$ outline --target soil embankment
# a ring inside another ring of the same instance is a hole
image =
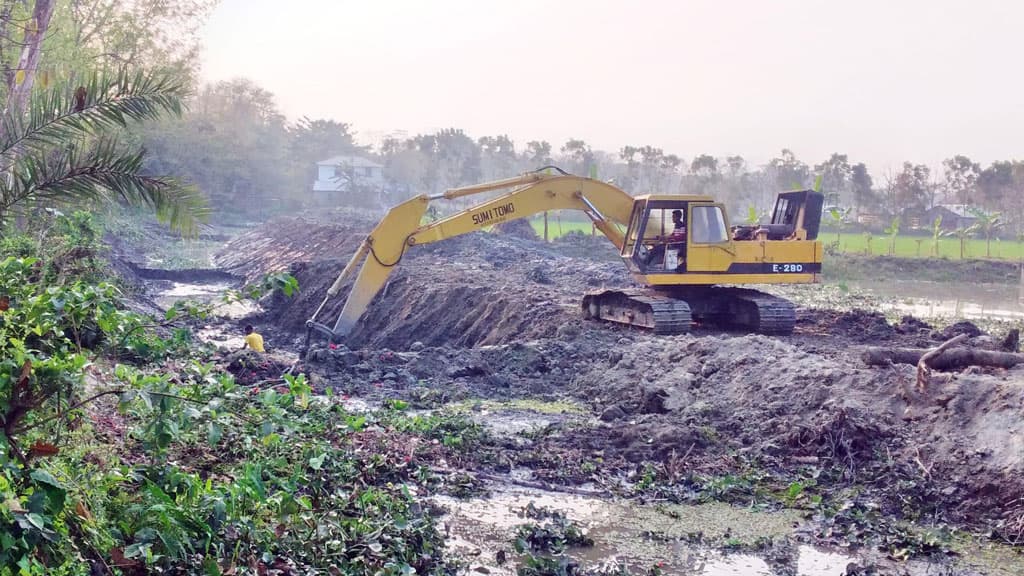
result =
[[[587,478],[581,460],[600,454],[601,461],[625,471],[646,462],[724,474],[755,463],[769,470],[796,472],[810,466],[830,471],[818,483],[832,482],[835,488],[865,486],[877,491],[887,512],[994,526],[1021,516],[1024,491],[1024,370],[975,369],[936,377],[926,393],[913,392],[914,367],[869,368],[858,358],[865,345],[932,346],[949,335],[910,317],[893,326],[880,314],[861,311],[801,310],[796,334],[783,338],[704,331],[678,337],[660,337],[619,327],[583,321],[578,309],[581,292],[608,286],[626,286],[632,282],[603,239],[578,236],[550,244],[509,235],[475,234],[411,251],[361,321],[348,347],[314,349],[309,362],[320,386],[360,395],[396,397],[427,406],[463,399],[575,399],[596,416],[591,425],[552,430],[532,442],[533,452],[519,450],[501,458],[534,468],[537,475],[566,480]],[[316,225],[298,218],[275,222],[234,239],[217,259],[228,272],[253,279],[269,271],[290,270],[302,288],[298,297],[269,303],[263,322],[299,342],[305,334],[304,324],[371,224],[346,227]],[[321,321],[332,322],[343,302],[344,294],[325,309]],[[981,335],[973,343],[988,346],[991,339]]]

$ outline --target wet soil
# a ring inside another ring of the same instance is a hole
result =
[[[779,338],[708,329],[682,336],[659,337],[633,329],[584,321],[578,309],[581,292],[633,284],[605,240],[577,234],[550,245],[514,234],[477,234],[419,248],[406,256],[344,347],[313,346],[306,359],[315,385],[367,399],[402,398],[418,408],[434,408],[456,402],[533,400],[570,402],[582,408],[582,415],[544,419],[538,427],[508,431],[479,457],[479,467],[499,474],[524,466],[538,479],[570,484],[593,481],[596,473],[631,479],[653,465],[668,488],[661,496],[685,500],[688,478],[756,472],[781,480],[813,476],[825,495],[860,494],[890,517],[923,519],[984,530],[1007,540],[1024,521],[1024,370],[971,369],[961,373],[936,375],[925,392],[914,391],[914,367],[868,368],[858,358],[866,345],[929,347],[950,335],[910,316],[892,324],[881,313],[859,310],[801,309],[795,335]],[[268,301],[256,322],[283,347],[298,350],[305,344],[305,323],[371,224],[327,226],[289,218],[258,228],[231,241],[218,257],[218,264],[231,274],[253,279],[271,271],[289,270],[300,282],[299,296]],[[345,293],[326,307],[320,321],[331,322],[341,309]],[[974,333],[977,346],[994,340]]]

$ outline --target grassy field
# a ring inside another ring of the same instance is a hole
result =
[[[548,239],[553,240],[571,232],[581,232],[587,234],[592,234],[592,224],[588,222],[561,220],[549,216],[548,227]],[[544,233],[544,223],[542,218],[536,218],[529,221],[538,235],[543,237]]]
[[[889,236],[876,235],[871,238],[869,251],[867,235],[844,233],[839,239],[839,251],[849,253],[884,255],[889,255]],[[895,256],[904,257],[935,257],[932,237],[919,236],[901,236],[896,237]],[[995,259],[1018,260],[1024,258],[1024,246],[1020,242],[992,239],[990,257]],[[956,238],[943,237],[938,240],[938,257],[960,259],[960,241]],[[974,238],[966,240],[964,254],[964,258],[986,258],[986,243],[984,239]],[[827,245],[835,242],[838,236],[834,233],[823,233],[818,237]]]
[[[875,235],[871,238],[869,251],[867,235],[858,233],[843,233],[838,239],[839,252],[860,254],[889,255],[889,237],[882,235]],[[895,257],[934,257],[932,237],[900,235],[896,238]],[[588,222],[561,220],[549,216],[548,229],[548,239],[553,240],[571,232],[580,232],[591,235],[592,225]],[[1015,260],[1024,259],[1024,245],[1020,242],[992,239],[989,256],[994,259]],[[944,237],[939,239],[937,256],[944,258],[960,260],[960,241],[956,238]],[[977,258],[986,258],[986,243],[983,238],[971,238],[965,242],[964,257],[968,259]],[[542,218],[534,218],[529,221],[539,236],[543,237],[544,224]],[[818,237],[827,245],[837,242],[837,233],[824,232]]]

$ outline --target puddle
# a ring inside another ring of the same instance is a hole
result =
[[[499,486],[492,497],[463,500],[441,497],[435,499],[450,512],[442,519],[449,534],[448,543],[451,552],[469,561],[472,569],[483,569],[492,574],[515,574],[516,564],[511,544],[517,526],[530,522],[521,512],[528,504],[562,510],[596,542],[593,547],[571,549],[568,554],[587,567],[623,564],[635,571],[642,572],[659,563],[664,574],[694,575],[770,575],[774,573],[766,560],[750,554],[726,554],[689,542],[702,534],[706,537],[732,539],[737,542],[751,543],[760,538],[780,538],[792,534],[801,517],[795,511],[760,512],[719,504],[686,506],[672,505],[639,505],[606,501],[596,498],[510,486]],[[812,576],[841,574],[853,559],[847,556],[819,551],[807,546],[800,546],[794,561],[801,574]],[[499,550],[505,550],[510,559],[505,565],[498,565],[496,558]]]
[[[172,307],[177,301],[186,300],[216,304],[212,312],[216,316],[232,319],[240,318],[258,311],[258,306],[250,301],[226,303],[222,301],[225,292],[233,288],[233,284],[228,282],[208,283],[188,283],[169,281],[151,281],[146,284],[150,292],[158,305],[166,309]]]
[[[923,318],[953,318],[976,319],[1016,320],[1024,318],[1024,303],[1020,287],[1009,285],[976,284],[945,282],[900,281],[887,283],[855,283],[856,287],[882,299],[882,308]]]
[[[561,511],[595,541],[592,547],[568,549],[567,554],[586,568],[625,566],[635,573],[644,573],[656,564],[667,575],[728,576],[773,576],[781,574],[801,576],[842,576],[850,565],[875,565],[879,574],[897,573],[912,576],[939,574],[973,575],[977,574],[1008,575],[1021,573],[1022,558],[1010,547],[965,542],[956,546],[962,556],[956,561],[944,558],[895,562],[873,548],[837,551],[796,543],[796,537],[807,529],[800,511],[768,511],[740,508],[720,503],[693,505],[648,504],[609,501],[591,497],[546,491],[511,485],[494,485],[491,497],[462,500],[439,496],[433,499],[449,512],[441,518],[449,554],[469,563],[469,573],[515,575],[518,563],[512,545],[517,525],[533,522],[522,512],[529,504]],[[700,544],[700,535],[709,540],[745,545],[769,541],[776,543],[761,553],[732,553]],[[499,551],[503,551],[508,561],[498,563]]]

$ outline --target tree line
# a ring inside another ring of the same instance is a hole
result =
[[[687,159],[652,145],[625,145],[613,152],[596,149],[582,139],[571,138],[560,144],[537,139],[518,143],[507,135],[475,136],[455,127],[403,138],[387,137],[373,145],[362,143],[351,124],[330,119],[302,119],[290,123],[276,105],[272,94],[248,80],[239,79],[208,85],[197,92],[184,119],[151,128],[144,136],[157,170],[184,175],[205,191],[215,207],[228,211],[244,205],[265,214],[302,208],[309,200],[316,162],[340,154],[359,154],[383,164],[388,189],[361,191],[373,197],[372,206],[391,205],[417,193],[437,193],[450,188],[508,176],[554,164],[576,174],[599,177],[635,194],[654,193],[707,194],[726,202],[734,213],[747,213],[748,207],[768,208],[778,191],[819,186],[830,205],[844,209],[851,219],[863,214],[880,223],[907,213],[918,213],[939,204],[960,204],[988,213],[1001,212],[1010,223],[1024,224],[1024,162],[1016,160],[997,161],[985,167],[959,154],[944,161],[939,171],[912,161],[878,175],[844,153],[835,153],[819,162],[806,162],[787,149],[759,166],[738,155],[722,157],[702,153]]]

